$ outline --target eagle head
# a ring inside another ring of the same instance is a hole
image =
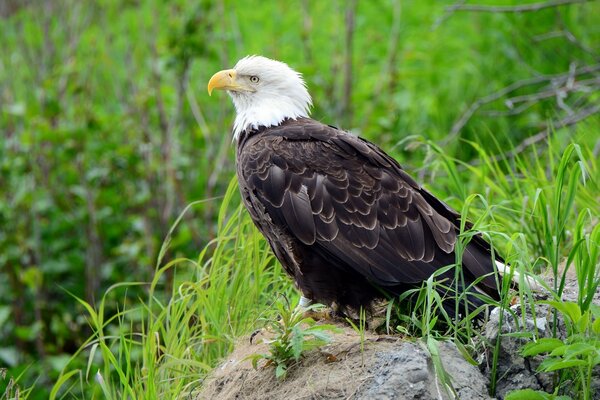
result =
[[[213,75],[208,84],[208,91],[210,95],[214,89],[225,89],[231,97],[236,109],[236,117],[233,130],[235,140],[245,129],[256,129],[262,126],[266,127],[275,126],[287,118],[296,119],[302,117],[308,117],[312,101],[301,74],[293,70],[285,63],[256,55],[243,58],[231,69],[220,71]]]

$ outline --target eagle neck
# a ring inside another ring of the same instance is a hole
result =
[[[287,118],[280,122],[279,124],[271,126],[267,126],[261,125],[256,128],[251,127],[243,130],[238,133],[237,137],[234,137],[234,140],[237,140],[237,147],[239,152],[245,146],[247,141],[254,136],[262,134],[271,129],[277,128],[288,124],[292,122],[306,119],[306,117],[295,119],[297,118]]]
[[[311,105],[311,100],[307,92],[305,96],[295,96],[283,95],[279,93],[262,93],[265,98],[253,98],[250,94],[246,93],[229,92],[233,100],[236,110],[236,117],[234,122],[233,131],[234,139],[238,138],[242,132],[260,128],[261,126],[270,127],[280,126],[285,120],[302,118],[309,116],[309,109]]]

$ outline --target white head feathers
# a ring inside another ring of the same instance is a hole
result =
[[[301,74],[290,68],[287,64],[260,56],[248,56],[238,61],[233,69],[236,71],[238,80],[251,86],[254,90],[228,90],[228,94],[232,97],[237,113],[233,129],[234,139],[238,139],[240,132],[249,128],[268,127],[277,125],[287,118],[296,119],[302,117],[308,117],[312,101]]]

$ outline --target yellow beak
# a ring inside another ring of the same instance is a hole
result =
[[[214,89],[230,90],[237,91],[244,91],[250,89],[242,85],[241,86],[237,80],[237,74],[236,70],[233,69],[223,70],[216,73],[212,76],[208,83],[207,89],[210,96]]]

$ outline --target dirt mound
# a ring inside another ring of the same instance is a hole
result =
[[[340,326],[342,333],[332,335],[333,339],[331,344],[307,353],[297,364],[290,368],[284,381],[277,381],[272,367],[260,367],[254,371],[250,361],[245,359],[250,354],[267,352],[267,346],[260,340],[251,345],[246,337],[225,362],[204,382],[202,391],[195,399],[250,399],[424,399],[449,399],[440,382],[436,380],[432,361],[422,343],[389,336],[366,335],[362,350],[360,336],[348,327]],[[442,343],[440,350],[445,368],[453,379],[454,387],[461,399],[491,399],[487,394],[487,380],[476,367],[466,362],[452,343]]]

